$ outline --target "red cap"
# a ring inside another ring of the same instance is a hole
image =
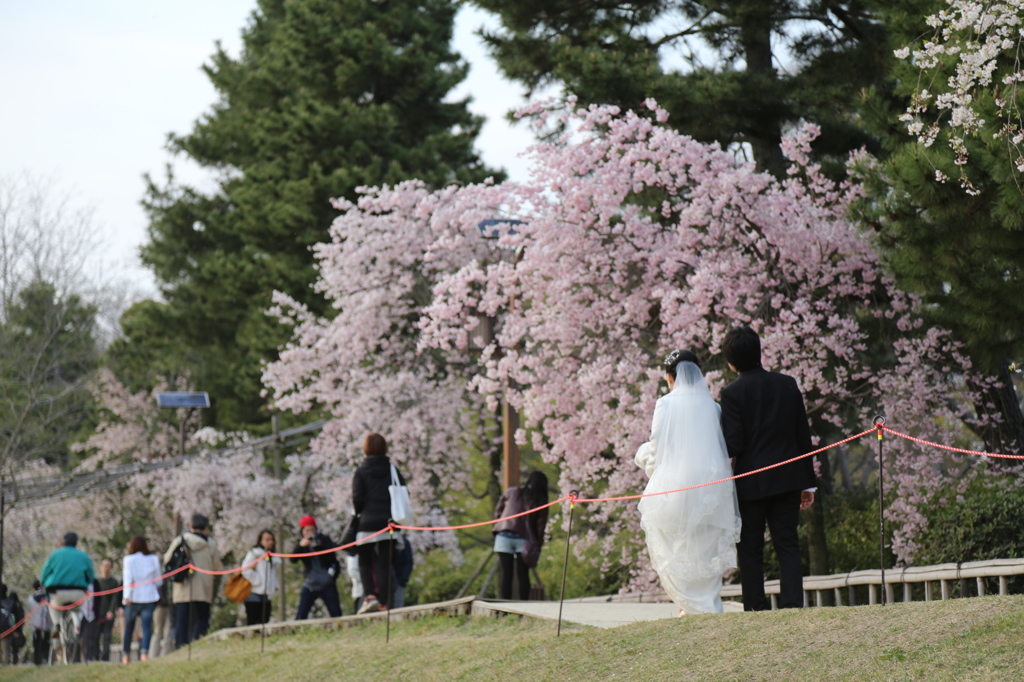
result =
[[[315,518],[310,515],[308,515],[301,518],[299,524],[300,529],[309,526],[316,527],[317,525]]]

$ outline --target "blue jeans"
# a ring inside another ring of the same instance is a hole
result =
[[[321,598],[329,613],[330,617],[340,617],[342,614],[336,583],[330,582],[324,590],[312,591],[305,587],[301,589],[300,597],[296,619],[301,620],[308,618],[309,613],[317,598]]]
[[[140,646],[140,653],[148,653],[152,634],[153,616],[157,603],[152,601],[151,603],[132,603],[126,608],[123,653],[129,654],[136,618],[141,616],[142,626],[142,638]]]

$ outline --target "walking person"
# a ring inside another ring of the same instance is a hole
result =
[[[158,601],[154,611],[153,624],[153,634],[150,645],[150,658],[155,658],[173,652],[174,648],[171,606],[168,596],[168,586],[166,580],[158,588]]]
[[[291,562],[303,561],[305,574],[296,617],[297,621],[306,619],[317,599],[321,599],[331,617],[340,617],[342,613],[336,580],[341,568],[335,552],[322,552],[337,545],[327,534],[319,532],[314,516],[308,515],[299,520],[301,538],[293,550],[293,554],[316,553],[312,556],[292,557]]]
[[[405,607],[405,589],[411,577],[415,562],[414,552],[408,538],[399,533],[395,542],[396,548],[393,565],[394,593],[393,608],[397,609]]]
[[[359,565],[358,555],[350,555],[346,552],[345,556],[346,562],[346,571],[351,584],[351,596],[353,600],[353,612],[357,614],[362,604],[363,594],[363,589]]]
[[[8,630],[22,621],[25,617],[24,608],[18,595],[4,584],[0,584],[0,632]],[[17,665],[19,661],[19,651],[27,642],[23,632],[24,625],[21,625],[0,640],[0,651],[2,651],[2,662],[6,665]]]
[[[29,610],[32,614],[30,621],[33,647],[33,663],[38,666],[48,662],[53,626],[48,609],[42,607],[46,598],[46,593],[38,579],[33,582],[34,593],[29,597],[28,604]]]
[[[175,607],[175,645],[178,649],[205,635],[209,627],[214,588],[214,576],[196,570],[180,582],[174,582],[172,596]],[[170,561],[176,549],[184,542],[188,550],[191,563],[198,568],[217,571],[222,569],[221,557],[215,539],[211,536],[209,519],[201,514],[194,514],[191,519],[190,529],[173,540],[163,557],[164,565]]]
[[[529,601],[530,587],[529,569],[536,565],[536,557],[543,542],[548,516],[548,507],[533,513],[506,519],[495,524],[492,530],[494,537],[494,552],[498,554],[501,570],[500,599],[513,600],[514,583],[518,583],[518,600]],[[548,478],[541,472],[535,470],[524,485],[510,488],[503,493],[495,509],[495,518],[514,516],[546,505],[548,501]],[[524,556],[524,552],[530,551],[527,546],[528,542],[536,546],[531,550],[536,553],[533,559]]]
[[[100,636],[101,624],[99,620],[99,610],[102,597],[97,594],[100,590],[98,579],[94,579],[82,605],[82,612],[83,618],[80,631],[81,639],[81,656],[83,661],[87,663],[98,660],[100,651]]]
[[[760,338],[751,328],[732,329],[724,338],[722,350],[729,367],[740,376],[721,391],[722,428],[735,474],[742,474],[791,459],[812,450],[811,436],[803,398],[795,379],[786,375],[767,371],[762,367]],[[815,477],[811,458],[805,458],[796,462],[738,479],[736,485],[742,529],[738,550],[744,611],[767,611],[771,607],[764,590],[764,533],[767,524],[779,562],[780,570],[780,608],[799,608],[803,606],[802,565],[797,530],[800,510],[809,508],[814,500]]]
[[[162,568],[159,558],[150,552],[146,539],[142,536],[134,536],[128,545],[128,554],[124,559],[123,583],[124,587],[125,625],[121,660],[124,665],[130,663],[130,654],[136,619],[141,619],[142,635],[139,650],[139,661],[148,661],[148,656],[152,634],[153,615],[159,599],[158,587],[162,582]]]
[[[634,461],[647,475],[649,480],[638,508],[651,562],[667,594],[679,608],[679,615],[723,612],[721,591],[724,572],[737,566],[736,545],[740,535],[740,522],[735,487],[731,481],[692,490],[660,494],[729,477],[731,473],[726,446],[720,423],[720,409],[708,390],[696,355],[689,351],[677,350],[670,353],[662,365],[670,391],[656,401],[649,441],[639,448]]]
[[[98,624],[99,646],[98,660],[109,662],[112,636],[117,616],[122,607],[122,595],[121,590],[100,596],[96,611],[97,615],[94,621]],[[108,592],[121,586],[121,581],[113,574],[114,564],[110,558],[104,558],[100,565],[100,574],[95,581],[98,592]]]
[[[358,614],[379,611],[393,604],[394,581],[390,580],[392,571],[391,559],[396,549],[387,532],[371,537],[375,533],[388,527],[392,508],[389,487],[392,483],[393,466],[387,455],[387,443],[383,436],[377,433],[370,433],[364,441],[364,459],[353,476],[353,505],[360,519],[356,539],[362,543],[356,546],[364,595]],[[401,473],[394,469],[399,485],[405,486],[406,482]]]
[[[260,533],[253,548],[249,550],[241,565],[250,567],[243,570],[241,575],[251,583],[251,593],[245,603],[247,626],[269,623],[272,610],[272,600],[278,589],[278,570],[281,564],[281,557],[266,557],[267,553],[275,551],[276,539],[272,531],[264,529]],[[256,565],[249,565],[257,561]]]

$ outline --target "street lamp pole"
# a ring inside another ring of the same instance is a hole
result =
[[[210,400],[207,392],[162,392],[157,394],[157,402],[159,407],[173,409],[188,409],[180,424],[179,443],[179,457],[185,457],[186,431],[187,423],[196,409],[205,409],[210,407]],[[183,528],[183,522],[179,515],[175,512],[173,521],[174,535],[180,534]]]
[[[520,482],[520,451],[515,439],[515,434],[519,427],[519,415],[513,406],[508,402],[507,393],[502,396],[501,407],[502,434],[503,490],[518,486]],[[481,237],[490,240],[499,239],[506,234],[516,234],[515,226],[525,224],[518,220],[490,219],[479,222],[478,227]],[[492,340],[491,320],[487,320],[487,327],[484,346]],[[516,248],[514,263],[518,264],[523,255],[523,248]],[[514,311],[515,301],[514,295],[509,302],[509,312]]]
[[[519,447],[515,440],[515,434],[519,427],[519,421],[518,414],[514,407],[508,402],[507,398],[503,397],[501,406],[502,414],[503,460],[503,486],[505,490],[520,485],[520,454]]]

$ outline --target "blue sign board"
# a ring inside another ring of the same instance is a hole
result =
[[[208,392],[164,392],[157,394],[158,405],[163,408],[210,408],[210,403]]]

